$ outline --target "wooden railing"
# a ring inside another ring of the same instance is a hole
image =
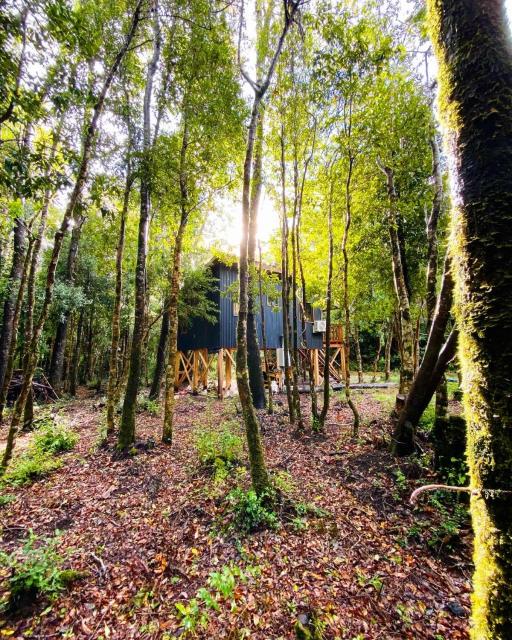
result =
[[[343,326],[340,324],[331,325],[331,334],[330,341],[331,345],[341,345],[343,342]],[[324,345],[325,343],[325,333],[324,335]]]

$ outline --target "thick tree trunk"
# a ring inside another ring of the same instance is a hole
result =
[[[0,336],[0,388],[2,388],[5,379],[8,366],[9,355],[13,338],[15,333],[14,320],[17,298],[24,270],[25,257],[27,246],[27,228],[23,219],[19,215],[14,222],[13,243],[13,251],[12,264],[7,287],[4,303],[1,333]]]
[[[106,408],[107,422],[107,435],[113,434],[115,429],[116,390],[119,380],[119,373],[118,369],[119,363],[119,347],[121,324],[122,288],[123,280],[123,261],[126,231],[126,226],[131,188],[133,183],[133,177],[131,172],[130,165],[128,165],[119,228],[118,241],[116,251],[116,279],[114,305],[112,317],[111,342],[109,364],[109,374],[107,392],[107,404]]]
[[[76,206],[81,197],[85,184],[99,121],[106,97],[118,68],[128,49],[136,33],[140,19],[143,0],[139,0],[136,5],[129,30],[119,51],[105,78],[90,121],[88,125],[83,147],[81,160],[73,189],[60,226],[54,237],[54,242],[47,273],[44,297],[40,314],[33,332],[30,349],[24,371],[23,383],[13,411],[6,447],[0,468],[4,471],[12,455],[16,437],[22,417],[26,401],[32,385],[32,380],[37,363],[39,340],[45,324],[53,297],[55,274],[64,238],[67,232],[69,223],[74,214]]]
[[[251,203],[250,224],[248,246],[248,302],[247,335],[248,361],[249,380],[253,404],[256,409],[265,409],[265,389],[261,365],[260,350],[258,339],[256,321],[256,282],[255,277],[256,273],[255,260],[258,214],[262,185],[263,135],[263,115],[260,111],[256,129],[251,186]]]
[[[463,3],[452,0],[429,0],[428,5],[432,38],[440,67],[441,109],[448,135],[447,146],[451,154],[453,217],[452,247],[456,288],[457,316],[460,333],[460,348],[468,437],[467,452],[472,490],[471,509],[475,541],[474,562],[475,566],[471,636],[475,640],[507,640],[512,637],[512,279],[512,187],[512,53],[504,0],[467,0]]]
[[[118,442],[119,448],[126,451],[131,447],[135,440],[135,418],[138,393],[142,368],[142,353],[146,315],[146,265],[151,205],[151,195],[150,191],[151,177],[151,104],[153,84],[161,49],[161,35],[158,14],[158,0],[154,0],[152,4],[153,14],[153,34],[154,40],[152,57],[148,65],[143,108],[143,156],[141,164],[140,187],[140,211],[138,237],[137,259],[135,277],[135,311],[129,373],[126,388],[120,425]]]
[[[400,414],[394,430],[392,449],[396,455],[408,455],[416,449],[414,439],[419,420],[427,407],[435,392],[437,385],[441,380],[449,363],[455,355],[457,340],[457,333],[453,330],[445,344],[444,338],[450,315],[453,291],[453,281],[450,270],[450,262],[447,256],[445,263],[443,279],[433,320],[423,359]]]

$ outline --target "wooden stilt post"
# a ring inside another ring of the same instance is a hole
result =
[[[218,352],[217,361],[217,380],[218,398],[223,400],[224,396],[224,351],[221,347]]]
[[[320,382],[319,367],[319,358],[318,349],[313,349],[311,355],[313,359],[313,375],[315,387],[319,386]]]
[[[199,351],[194,349],[193,354],[193,370],[192,389],[192,393],[196,396],[198,392],[199,374]]]
[[[226,352],[225,374],[226,378],[226,390],[231,389],[232,375],[232,360],[231,349],[227,349]]]
[[[203,365],[203,369],[202,382],[204,389],[208,389],[208,382],[209,364],[208,349],[203,349],[202,352]]]

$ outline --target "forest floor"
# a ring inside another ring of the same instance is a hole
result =
[[[166,639],[177,637],[242,639],[295,639],[297,619],[316,631],[312,638],[363,640],[383,639],[452,640],[467,638],[471,571],[469,526],[453,496],[426,494],[415,508],[408,503],[411,490],[433,479],[423,460],[399,462],[388,453],[389,408],[393,390],[355,392],[364,425],[357,441],[350,437],[350,414],[339,393],[334,395],[324,436],[295,437],[284,415],[285,396],[276,396],[276,415],[260,414],[268,463],[277,483],[298,505],[295,515],[283,513],[277,529],[263,529],[244,536],[234,525],[232,489],[249,487],[249,475],[244,462],[230,470],[222,466],[214,473],[199,464],[196,446],[198,432],[221,430],[226,421],[243,436],[237,401],[182,395],[177,402],[173,447],[160,445],[161,416],[139,411],[136,429],[141,445],[133,456],[119,460],[112,447],[97,447],[104,409],[95,397],[83,390],[79,399],[53,407],[80,437],[73,451],[62,455],[62,466],[44,478],[22,487],[2,487],[5,505],[0,507],[0,550],[11,553],[20,549],[31,530],[42,540],[57,535],[57,547],[67,567],[81,572],[81,577],[52,601],[37,600],[28,611],[2,616],[0,638],[77,638],[81,640]],[[7,588],[9,569],[0,569],[0,598]],[[302,395],[304,414],[308,414],[308,395]],[[5,426],[1,432],[0,449],[5,438]],[[27,444],[22,437],[18,452]]]

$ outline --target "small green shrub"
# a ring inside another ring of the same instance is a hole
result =
[[[234,527],[241,532],[247,534],[263,528],[276,529],[279,527],[279,520],[277,515],[270,506],[274,500],[274,495],[267,493],[258,496],[254,490],[243,491],[241,488],[236,488],[228,494],[228,498],[234,518],[233,523]]]
[[[232,465],[239,461],[243,454],[243,441],[240,435],[236,432],[238,425],[235,421],[223,422],[218,429],[210,428],[212,429],[197,428],[194,434],[195,447],[201,464],[207,466],[214,466],[217,460],[221,460],[225,463]]]
[[[67,426],[49,419],[34,433],[33,445],[34,449],[38,452],[51,454],[55,454],[69,451],[73,449],[78,440],[78,436]]]
[[[16,457],[11,463],[2,479],[2,484],[18,486],[27,484],[46,476],[62,466],[62,461],[52,456],[34,449],[28,449],[26,452]]]
[[[153,400],[145,396],[139,396],[137,400],[137,407],[138,411],[144,411],[149,413],[152,415],[159,415],[160,411],[160,406],[158,400]]]
[[[15,500],[15,496],[12,494],[3,494],[5,495],[0,495],[0,507],[6,506]]]
[[[0,565],[10,570],[10,575],[7,579],[9,591],[7,600],[0,602],[0,609],[14,609],[26,602],[31,602],[37,595],[43,595],[52,600],[73,580],[79,576],[76,572],[61,569],[65,558],[57,551],[58,533],[54,538],[41,540],[31,530],[28,537],[21,550],[10,554],[0,552]]]

